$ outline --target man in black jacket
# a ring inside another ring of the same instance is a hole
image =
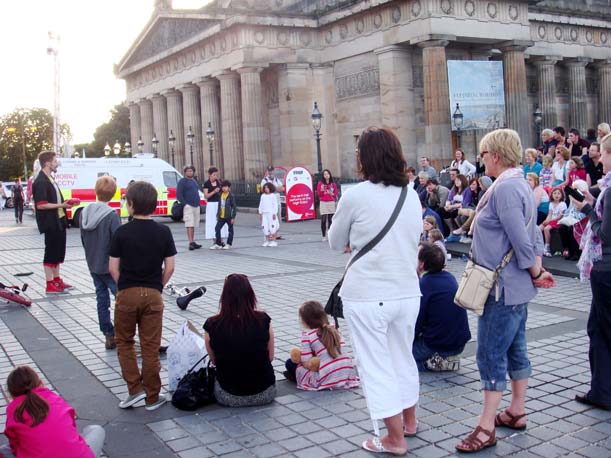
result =
[[[66,237],[67,219],[65,210],[72,207],[72,201],[64,202],[60,189],[53,179],[52,173],[57,172],[58,162],[55,151],[44,151],[39,154],[38,158],[41,169],[33,184],[33,196],[36,210],[35,214],[38,228],[45,238],[45,250],[43,263],[46,280],[46,294],[53,294],[61,293],[73,287],[65,283],[60,276],[60,266],[64,261],[66,246]]]

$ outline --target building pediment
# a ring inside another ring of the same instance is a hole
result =
[[[135,46],[120,65],[121,68],[129,68],[147,60],[157,56],[182,44],[199,35],[220,22],[220,20],[205,18],[169,17],[159,17],[136,43]]]

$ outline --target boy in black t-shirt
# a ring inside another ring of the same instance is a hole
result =
[[[170,229],[150,219],[157,205],[157,191],[149,182],[137,181],[129,186],[126,194],[127,208],[133,220],[117,229],[111,242],[109,268],[111,274],[118,285],[115,308],[115,338],[122,375],[128,386],[129,396],[118,405],[122,408],[128,408],[145,398],[145,410],[156,410],[168,400],[159,396],[161,388],[159,350],[161,341],[163,308],[162,290],[173,274],[176,250]],[[133,344],[137,328],[141,345],[142,373],[139,369]]]

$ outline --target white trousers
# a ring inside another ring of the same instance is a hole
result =
[[[416,321],[419,313],[420,297],[390,301],[360,302],[343,301],[343,312],[347,322],[361,380],[370,416],[374,420],[389,418],[416,404],[419,398],[419,373],[412,351]]]

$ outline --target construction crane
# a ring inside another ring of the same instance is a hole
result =
[[[59,57],[60,39],[59,35],[55,35],[52,31],[48,31],[49,45],[47,49],[47,55],[53,56],[54,70],[54,111],[53,116],[54,120],[53,133],[53,147],[55,152],[60,153],[61,143],[61,128],[60,105],[60,61]]]

